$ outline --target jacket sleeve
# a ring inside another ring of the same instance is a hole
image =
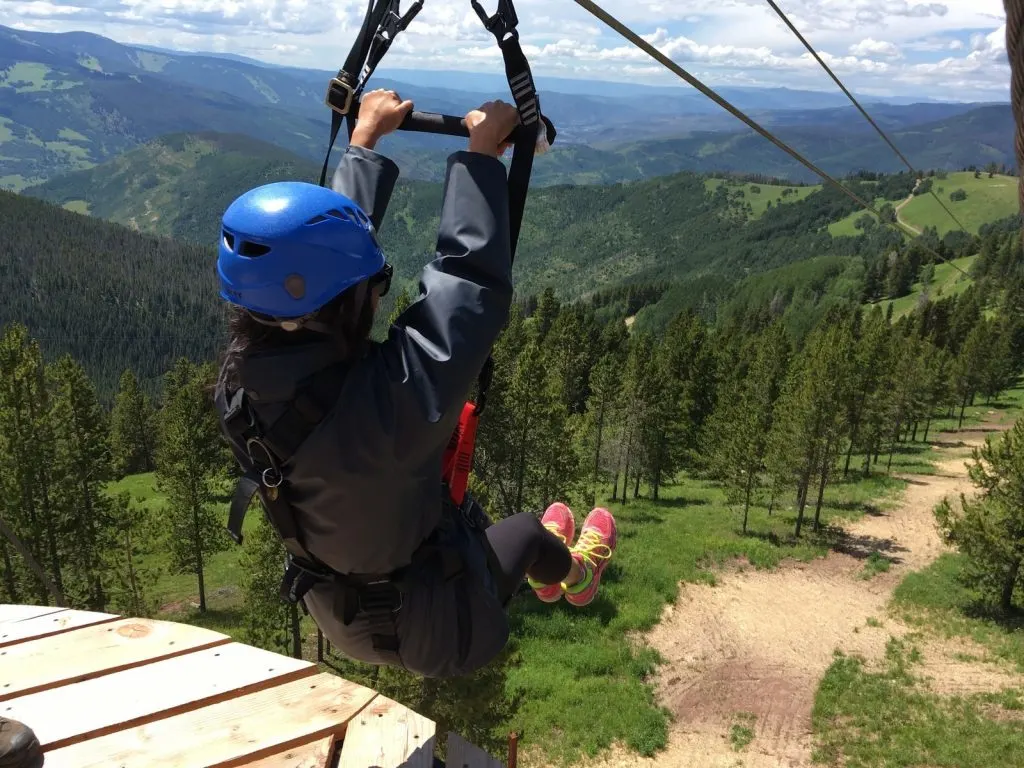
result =
[[[513,293],[506,167],[496,158],[464,151],[449,156],[435,258],[421,273],[419,297],[396,319],[380,349],[391,396],[398,442],[408,448],[416,442],[445,442],[465,400],[509,314]]]
[[[332,179],[332,190],[351,198],[370,218],[375,229],[379,231],[399,173],[399,168],[392,160],[372,150],[350,145],[339,162]]]

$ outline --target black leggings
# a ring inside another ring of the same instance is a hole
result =
[[[497,560],[498,572],[493,574],[496,580],[499,598],[505,604],[517,590],[527,574],[535,580],[545,584],[558,584],[569,574],[572,562],[568,546],[544,527],[537,516],[529,512],[523,512],[497,522],[486,529],[486,535]]]

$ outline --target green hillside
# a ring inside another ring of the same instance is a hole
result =
[[[788,186],[768,184],[759,184],[747,182],[736,182],[726,179],[708,179],[705,183],[705,187],[709,192],[713,193],[724,185],[730,192],[749,206],[748,219],[759,219],[770,206],[795,202],[802,200],[815,191],[820,189],[821,185],[797,186]]]
[[[208,133],[166,135],[94,168],[60,176],[42,185],[24,190],[24,194],[49,200],[72,210],[123,224],[143,231],[208,244],[215,237],[219,216],[236,196],[246,189],[262,183],[283,180],[317,181],[319,168],[313,163],[278,147],[243,135]]]
[[[558,285],[561,296],[572,297],[613,288],[627,281],[681,280],[689,276],[717,273],[729,279],[840,249],[845,255],[876,247],[865,242],[837,244],[823,228],[854,210],[854,203],[832,189],[778,186],[712,179],[686,172],[643,181],[601,186],[536,186],[531,192],[516,265],[519,290],[535,294],[548,285]],[[146,231],[207,244],[215,241],[220,216],[235,196],[256,185],[279,179],[315,179],[319,168],[303,158],[245,136],[207,133],[162,137],[92,169],[60,177],[24,192],[80,211]],[[441,193],[440,184],[409,180],[398,182],[381,236],[397,267],[400,281],[411,281],[432,253]],[[850,182],[874,189],[875,182]],[[896,191],[906,185],[892,176]]]
[[[981,225],[1002,218],[1016,214],[1019,210],[1017,178],[996,174],[992,179],[987,172],[982,172],[976,179],[973,172],[948,173],[946,180],[936,177],[932,180],[934,192],[970,233],[977,233]],[[959,227],[930,194],[918,195],[900,210],[900,217],[915,228],[936,227],[940,236]],[[967,193],[966,200],[954,201],[950,199],[950,194],[961,189]]]
[[[911,293],[897,299],[878,302],[883,311],[887,312],[890,304],[893,308],[893,318],[897,319],[912,312],[922,299],[922,295],[926,294],[929,299],[936,300],[961,294],[975,282],[969,275],[977,256],[967,256],[936,265],[934,269],[934,277],[926,288],[919,280],[913,284]]]

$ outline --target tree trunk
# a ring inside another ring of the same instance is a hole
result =
[[[324,660],[324,637],[321,630],[318,627],[317,632],[317,662],[321,664]]]
[[[64,607],[64,597],[57,589],[53,581],[41,566],[28,548],[5,522],[0,518],[0,535],[7,539],[18,553],[22,556],[30,570],[36,575],[54,600],[57,607]]]
[[[746,536],[747,531],[750,500],[753,484],[753,472],[749,472],[745,492],[745,501],[743,522],[742,529],[742,533]]]
[[[961,428],[963,423],[965,411],[966,405],[967,407],[968,397],[966,393],[962,401],[960,410],[958,428]]]
[[[202,544],[199,534],[200,526],[198,509],[193,506],[193,545],[198,585],[199,599],[199,608],[200,612],[205,613],[206,609],[206,603],[204,573],[204,562]]]
[[[641,472],[637,471],[635,479],[633,498],[635,499],[639,498],[639,491],[641,479]]]
[[[931,416],[929,416],[926,421],[925,429],[922,441],[926,444],[928,440],[928,436],[930,429]]]
[[[798,512],[795,530],[795,536],[800,537],[803,523],[804,513],[806,502],[806,497],[810,479],[809,472],[801,479],[801,483],[799,488],[797,504],[798,504]]]
[[[776,498],[776,489],[773,484],[773,486],[770,497],[770,502],[768,508],[768,515],[771,516],[773,512],[774,505]]]
[[[613,501],[617,500],[618,494],[619,473],[620,472],[616,471],[614,476],[613,483],[613,490],[612,499]]]
[[[8,594],[8,599],[13,603],[18,603],[20,599],[16,583],[14,579],[13,563],[10,556],[5,540],[0,537],[0,556],[2,556],[4,571],[3,575],[4,579],[5,588]]]
[[[891,442],[886,471],[886,475],[891,474],[891,469],[893,457],[896,445],[896,439],[894,438]],[[902,425],[897,424],[896,432],[898,436],[901,426]]]
[[[594,461],[592,481],[593,497],[593,502],[596,502],[597,489],[600,466],[600,459],[602,443],[604,414],[604,410],[603,403],[598,415],[596,443]]]
[[[623,473],[622,496],[621,502],[624,506],[627,502],[627,496],[629,477],[629,456],[627,451]]]
[[[823,504],[823,496],[826,486],[829,473],[827,463],[824,463],[821,469],[821,478],[816,505],[814,520],[814,532],[820,532],[820,515]]]
[[[292,603],[289,607],[292,641],[292,656],[297,659],[302,659],[302,648],[299,616],[297,603]]]
[[[911,437],[911,442],[916,442],[917,438],[917,434],[919,423],[916,419],[913,424],[913,431]]]
[[[1012,610],[1013,594],[1021,564],[1021,559],[1017,558],[1011,562],[1004,580],[1001,596],[1001,608],[1004,615],[1009,615]]]

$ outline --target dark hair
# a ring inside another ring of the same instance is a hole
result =
[[[335,297],[309,319],[330,329],[329,339],[336,345],[343,361],[351,361],[362,357],[369,348],[374,315],[370,285],[363,283],[352,287]],[[276,325],[264,324],[273,320],[235,305],[228,305],[228,340],[223,360],[228,363],[228,381],[231,387],[238,385],[234,362],[241,357],[258,351],[326,340],[324,333],[306,328],[288,331]]]

